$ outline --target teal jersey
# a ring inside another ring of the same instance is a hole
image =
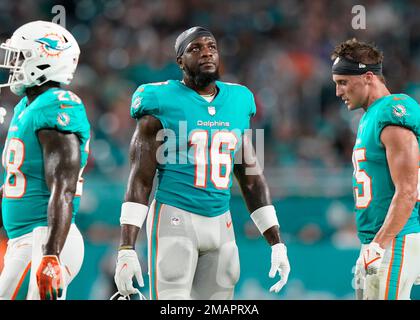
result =
[[[386,151],[380,139],[381,132],[388,125],[401,126],[410,129],[420,140],[420,106],[409,96],[402,94],[393,94],[381,98],[375,101],[367,110],[360,121],[355,145],[353,151],[353,162],[354,166],[353,185],[355,200],[356,224],[359,238],[363,244],[370,243],[383,224],[395,192],[395,187],[392,180],[386,157]],[[406,234],[420,232],[419,215],[419,202],[417,202],[410,217],[398,236],[402,236]]]
[[[15,238],[31,232],[35,227],[48,225],[47,210],[50,194],[45,178],[43,153],[37,134],[38,130],[51,128],[64,132],[70,132],[76,134],[80,142],[81,161],[80,165],[81,169],[76,194],[73,201],[73,221],[79,207],[83,181],[81,177],[83,169],[87,162],[90,134],[90,127],[83,103],[74,93],[58,88],[51,88],[37,97],[31,104],[27,105],[27,97],[25,97],[16,105],[3,151],[2,162],[5,169],[3,189],[2,212],[4,227],[9,238]]]
[[[158,153],[158,184],[155,198],[160,202],[197,214],[211,217],[219,215],[229,210],[230,192],[235,152],[240,148],[244,130],[249,129],[250,119],[256,112],[256,108],[253,95],[245,86],[216,81],[219,92],[212,102],[208,102],[195,91],[189,88],[179,81],[171,80],[160,83],[141,85],[133,95],[131,109],[131,117],[138,119],[145,115],[151,115],[160,120],[164,129],[162,133],[157,138],[164,142]]]

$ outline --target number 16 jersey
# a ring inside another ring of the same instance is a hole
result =
[[[81,176],[82,170],[87,163],[90,133],[90,126],[86,114],[84,106],[79,98],[72,92],[58,88],[51,88],[36,97],[34,101],[29,104],[26,96],[16,105],[3,151],[2,162],[5,170],[4,177],[2,207],[3,224],[9,238],[15,238],[31,232],[35,227],[48,225],[47,211],[50,194],[45,178],[43,151],[37,135],[38,131],[42,129],[54,129],[62,132],[75,133],[79,139],[81,156],[80,161],[81,169],[76,192],[73,202],[73,222],[79,206],[83,180]]]
[[[233,161],[235,152],[240,148],[244,130],[249,129],[250,119],[255,113],[256,109],[253,95],[245,86],[216,81],[219,92],[211,102],[207,101],[195,91],[176,80],[170,80],[165,82],[142,85],[135,92],[132,99],[131,114],[133,118],[138,119],[145,115],[152,115],[160,121],[166,132],[157,138],[164,142],[158,151],[158,185],[155,197],[157,201],[197,214],[211,217],[223,214],[229,210],[230,188],[232,183]]]
[[[362,244],[367,244],[371,242],[383,224],[395,192],[395,187],[392,180],[386,156],[386,150],[380,139],[382,130],[387,126],[391,125],[404,127],[414,132],[419,142],[420,136],[420,107],[415,100],[404,94],[393,94],[377,99],[366,111],[360,121],[356,140],[353,152],[353,163],[354,167],[353,186],[355,201],[356,223],[359,238]],[[406,234],[420,232],[419,215],[419,202],[417,202],[407,222],[398,236],[402,236]]]

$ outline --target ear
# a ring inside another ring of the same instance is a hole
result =
[[[185,69],[184,68],[184,66],[182,56],[180,58],[179,56],[176,60],[177,63],[181,70]]]
[[[369,71],[365,73],[363,78],[364,78],[365,83],[367,84],[371,84],[373,80],[374,76],[374,74],[370,71]]]

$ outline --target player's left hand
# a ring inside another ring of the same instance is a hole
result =
[[[63,280],[60,263],[58,257],[54,255],[47,255],[42,257],[42,259],[37,271],[36,277],[40,295],[40,300],[55,300],[62,296],[63,288]]]
[[[278,293],[283,287],[287,282],[290,271],[290,266],[287,255],[287,250],[286,246],[282,243],[277,243],[270,248],[272,248],[271,261],[271,268],[269,272],[269,277],[273,279],[278,272],[281,277],[281,279],[270,288],[270,292]]]
[[[7,113],[6,109],[2,107],[0,107],[0,124],[3,124],[5,119],[5,117]]]
[[[385,251],[385,249],[381,248],[379,244],[375,242],[371,242],[365,249],[362,256],[364,268],[366,272],[367,275],[377,274],[378,271],[382,261]]]

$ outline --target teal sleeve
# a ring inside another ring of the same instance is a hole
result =
[[[137,119],[144,115],[152,115],[158,118],[159,112],[159,105],[158,100],[154,91],[155,87],[151,85],[140,85],[134,93],[132,97],[130,112],[132,118]]]
[[[75,133],[82,137],[90,132],[90,125],[86,113],[85,108],[82,102],[67,101],[63,102],[58,99],[52,99],[39,110],[34,124],[35,130],[36,131],[43,129],[55,129],[59,131]]]
[[[249,100],[250,98],[250,117],[251,117],[255,116],[256,112],[256,106],[254,94],[250,91],[249,92],[250,96]]]
[[[252,117],[257,113],[257,105],[255,103],[255,98],[252,92],[250,90],[251,96],[251,110],[249,115]]]
[[[409,129],[414,132],[416,136],[420,136],[420,107],[417,102],[407,96],[407,99],[395,101],[390,102],[382,107],[378,110],[377,133],[376,137],[380,142],[380,136],[382,131],[385,127],[390,125],[401,126]]]

